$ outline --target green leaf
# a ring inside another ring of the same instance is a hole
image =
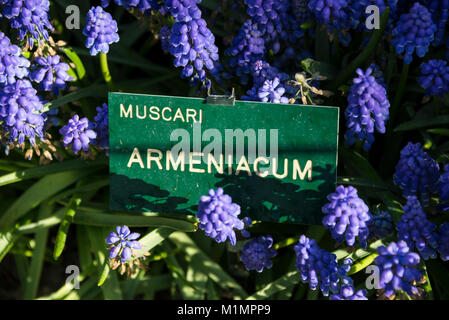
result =
[[[334,78],[336,75],[338,71],[338,69],[334,66],[328,63],[317,61],[310,58],[309,58],[302,61],[301,64],[305,71],[312,75],[316,73],[318,73],[322,76],[326,76],[329,80]]]
[[[333,91],[350,79],[355,73],[356,69],[363,65],[374,53],[377,46],[381,38],[384,33],[384,30],[387,25],[390,11],[391,10],[387,7],[384,11],[381,17],[380,25],[380,29],[375,30],[372,35],[368,43],[360,54],[356,58],[352,60],[350,64],[344,68],[333,82],[332,81],[331,87]]]
[[[80,204],[82,200],[82,196],[77,192],[72,198],[65,212],[64,217],[59,227],[56,237],[55,245],[54,248],[53,257],[56,261],[60,256],[64,249],[70,225],[73,222],[76,211]]]
[[[77,54],[73,49],[66,47],[61,47],[60,49],[70,60],[75,66],[76,73],[79,80],[84,80],[86,73],[85,67],[84,66],[81,60]]]
[[[75,217],[74,221],[76,224],[80,224],[94,226],[108,226],[125,225],[137,227],[141,226],[152,227],[166,227],[187,232],[192,232],[196,229],[194,224],[181,220],[159,217],[130,215],[126,215],[111,213],[107,213],[89,212],[85,211],[80,208]]]
[[[66,171],[79,170],[85,170],[89,168],[96,168],[102,166],[106,166],[108,162],[104,159],[92,161],[76,160],[71,160],[58,163],[51,164],[44,166],[36,167],[18,171],[7,174],[0,177],[0,186],[8,185],[9,184],[34,178],[41,177],[52,174]]]
[[[296,271],[291,271],[274,281],[270,283],[262,289],[251,295],[245,300],[254,300],[267,299],[271,297],[275,294],[287,289],[291,286],[298,283],[300,280],[300,272]]]
[[[441,116],[429,118],[430,119],[417,119],[406,122],[401,124],[394,129],[395,132],[409,131],[411,130],[431,128],[442,126],[449,126],[449,115],[441,115]]]
[[[99,277],[104,277],[105,263],[109,262],[108,261],[105,240],[109,230],[103,228],[89,227],[85,229],[87,229],[88,236],[95,255],[96,259],[98,263],[98,273]],[[101,287],[103,295],[106,300],[122,300],[122,295],[120,286],[116,272],[109,272],[109,275],[102,285]]]
[[[435,129],[428,129],[427,132],[429,133],[441,135],[445,136],[449,136],[449,129],[439,128]]]
[[[13,247],[14,243],[17,238],[17,235],[10,230],[10,231],[0,233],[0,263],[6,255],[11,249]]]
[[[32,255],[31,263],[26,280],[23,297],[27,300],[34,299],[36,296],[38,288],[42,270],[44,261],[45,251],[47,246],[48,230],[44,229],[36,232],[35,237],[35,246],[33,250],[33,257]],[[39,210],[38,219],[43,219],[51,215],[53,210],[53,206],[47,202],[43,202]]]
[[[107,93],[108,89],[107,85],[99,84],[94,84],[89,86],[70,93],[66,95],[60,97],[44,105],[44,107],[41,111],[41,113],[47,112],[53,109],[72,102],[77,101],[83,98],[102,97],[107,97]]]
[[[154,230],[146,235],[140,239],[139,240],[139,241],[141,245],[141,249],[137,250],[135,250],[135,257],[133,258],[138,258],[143,257],[145,253],[151,251],[151,250],[162,242],[174,232],[176,230],[169,228],[162,228],[162,227]]]
[[[221,287],[226,290],[232,289],[235,291],[234,298],[244,298],[248,295],[243,288],[230,276],[221,268],[221,266],[212,260],[203,252],[202,252],[187,234],[180,232],[175,232],[169,236],[169,239],[186,254],[185,258],[189,264],[190,263],[195,260],[202,272],[208,275],[208,277],[218,284]]]
[[[5,230],[18,219],[31,210],[39,205],[43,201],[72,184],[87,174],[89,174],[88,169],[83,172],[75,171],[69,171],[48,175],[42,178],[30,187],[19,197],[16,200],[6,211],[0,218],[0,222],[1,230]]]
[[[360,261],[359,261],[352,265],[350,271],[349,269],[348,275],[351,275],[356,273],[364,269],[369,265],[373,263],[374,259],[379,255],[376,253],[372,253],[372,254],[365,258]]]

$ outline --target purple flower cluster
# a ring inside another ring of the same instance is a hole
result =
[[[449,17],[449,0],[426,0],[426,6],[429,10],[432,15],[432,21],[436,24],[437,28],[435,35],[435,39],[432,45],[438,46],[444,44],[446,35],[445,34],[446,25]]]
[[[238,204],[232,203],[232,198],[228,195],[224,194],[223,188],[218,188],[217,190],[209,189],[209,194],[205,195],[200,198],[197,216],[199,220],[199,228],[204,231],[206,235],[214,239],[219,243],[224,242],[228,239],[232,245],[236,245],[236,235],[234,229],[240,230],[244,230],[244,222],[238,218],[240,211],[240,207]]]
[[[264,58],[265,50],[265,42],[263,38],[263,33],[258,29],[258,25],[251,20],[246,20],[232,41],[231,46],[227,48],[225,54],[232,57],[230,58],[229,63],[235,74],[240,80],[242,84],[246,85],[249,81],[250,76],[253,74],[253,65],[260,60],[259,64],[263,64],[262,58]]]
[[[116,226],[116,232],[111,232],[105,240],[107,244],[111,246],[109,255],[110,259],[113,259],[120,255],[121,263],[124,263],[129,260],[132,256],[132,249],[138,250],[141,249],[141,243],[137,240],[141,235],[138,233],[131,233],[130,229],[126,226]]]
[[[288,104],[288,98],[283,96],[285,92],[285,88],[282,86],[280,86],[280,81],[277,77],[272,80],[265,80],[265,81],[258,91],[258,98],[263,102],[277,103]]]
[[[438,241],[438,235],[436,232],[436,225],[428,220],[425,213],[416,197],[408,197],[407,203],[403,208],[404,214],[401,218],[396,227],[398,231],[398,239],[406,242],[410,250],[415,250],[415,248],[424,260],[433,259],[437,257]]]
[[[36,144],[36,137],[43,138],[44,119],[40,111],[44,108],[41,100],[37,95],[37,91],[33,88],[31,83],[27,80],[17,80],[17,81],[4,87],[0,92],[0,122],[3,122],[3,129],[9,133],[9,143],[18,142],[19,145],[23,144],[26,138],[32,145]]]
[[[90,49],[90,54],[95,57],[99,52],[108,53],[109,51],[109,45],[119,41],[118,28],[117,23],[108,12],[104,11],[102,7],[98,6],[96,7],[92,7],[89,11],[86,18],[86,25],[82,32],[87,38],[85,44],[88,49]]]
[[[440,199],[440,204],[438,208],[438,209],[442,211],[446,211],[449,210],[449,164],[446,164],[444,168],[445,172],[441,175],[438,185],[438,192]]]
[[[427,8],[416,1],[409,12],[401,15],[397,24],[393,31],[393,35],[392,44],[398,54],[404,54],[404,62],[407,64],[411,64],[413,52],[416,52],[417,57],[424,57],[428,50],[431,42],[434,40],[434,35],[437,28],[435,24],[433,23],[431,14]]]
[[[342,186],[338,186],[335,193],[331,193],[328,197],[329,203],[323,206],[322,211],[324,213],[323,224],[330,231],[332,236],[337,242],[342,242],[344,238],[349,246],[354,246],[357,236],[360,244],[364,249],[366,247],[369,234],[369,225],[372,219],[369,209],[362,199],[358,197],[357,189],[351,186],[346,187]]]
[[[149,14],[151,10],[158,10],[161,8],[156,0],[113,0],[117,5],[125,7],[127,9],[136,9],[147,14]],[[110,4],[111,0],[103,0],[101,1],[101,5],[104,9],[105,8]]]
[[[350,285],[346,285],[341,287],[340,292],[339,294],[334,294],[330,296],[330,300],[368,300],[366,296],[367,292],[365,289],[360,289],[362,290],[355,291],[354,287]]]
[[[376,130],[381,133],[385,133],[385,124],[389,117],[389,109],[390,105],[385,88],[377,82],[375,78],[372,74],[372,69],[368,68],[364,73],[360,68],[356,71],[358,75],[353,81],[348,98],[348,106],[345,111],[347,123],[347,130],[345,137],[349,145],[353,145],[357,139],[363,142],[363,148],[368,151],[374,141],[374,131]]]
[[[14,83],[18,79],[22,79],[28,75],[28,69],[30,65],[30,61],[21,55],[21,51],[19,47],[15,45],[11,44],[10,39],[0,31],[0,86],[3,86]]]
[[[379,268],[380,279],[379,280],[379,287],[385,290],[385,296],[392,297],[396,291],[402,290],[411,295],[419,294],[418,288],[416,286],[416,282],[420,282],[423,276],[423,273],[417,269],[420,259],[419,255],[415,252],[411,252],[405,241],[399,241],[398,243],[392,242],[387,247],[381,246],[377,249],[379,256],[375,258],[375,263]]]
[[[68,146],[72,143],[72,149],[74,154],[78,154],[78,153],[82,148],[85,154],[89,152],[89,146],[96,137],[96,133],[92,129],[93,126],[89,122],[87,118],[80,119],[78,115],[75,114],[68,122],[68,124],[62,127],[59,131],[63,138],[64,146]]]
[[[339,292],[340,286],[348,285],[352,285],[352,279],[346,275],[352,264],[352,259],[346,259],[343,264],[339,266],[337,262],[336,255],[330,253],[325,250],[321,249],[313,239],[309,239],[305,235],[301,235],[298,243],[294,248],[296,255],[296,267],[301,275],[301,281],[304,283],[308,283],[311,289],[315,290],[319,287],[324,296],[328,296],[330,292],[336,293]]]
[[[169,46],[169,51],[174,57],[174,63],[175,67],[182,67],[181,77],[185,78],[189,78],[192,84],[200,82],[207,87],[210,87],[210,81],[206,76],[206,69],[213,75],[217,74],[216,62],[218,61],[218,49],[215,44],[215,37],[208,28],[205,20],[201,18],[201,12],[197,5],[201,1],[195,0],[167,0],[164,7],[167,12],[171,14],[175,21],[171,28],[168,42]],[[165,43],[164,47],[168,47]]]
[[[421,203],[425,206],[427,206],[429,202],[430,194],[436,190],[440,176],[439,171],[439,167],[435,160],[430,157],[423,149],[419,143],[414,144],[410,142],[401,151],[401,156],[396,168],[393,178],[395,184],[402,188],[404,197],[413,196],[420,196]]]
[[[96,137],[96,142],[99,147],[107,150],[109,147],[108,114],[108,106],[105,102],[101,107],[97,107],[96,109],[98,114],[94,117]]]
[[[272,263],[271,258],[275,257],[277,254],[276,250],[270,248],[272,247],[273,241],[272,237],[269,235],[267,236],[261,236],[257,238],[253,239],[249,241],[243,246],[241,254],[241,259],[245,266],[246,270],[255,270],[258,272],[262,272],[265,268],[269,269],[272,267]]]
[[[49,15],[48,13],[50,6],[49,0],[1,0],[0,5],[3,5],[2,12],[3,16],[11,20],[11,27],[19,30],[18,34],[20,39],[23,40],[27,36],[30,47],[33,47],[34,40],[40,40],[41,36],[47,41],[49,38],[48,30],[53,30],[53,28],[49,21]]]
[[[30,75],[30,79],[35,82],[40,83],[40,89],[43,91],[49,91],[53,90],[54,94],[58,95],[60,89],[62,90],[66,88],[66,82],[75,80],[75,79],[67,74],[69,67],[66,63],[60,62],[60,57],[56,55],[52,56],[44,57],[39,57],[34,61],[36,62],[35,69]]]
[[[301,23],[299,21],[296,15],[292,14],[293,9],[289,0],[246,0],[244,1],[247,6],[247,14],[263,35],[265,42],[270,45],[269,47],[275,54],[279,52],[281,44],[280,45],[280,40],[284,40],[294,44],[297,41],[303,36],[303,32],[300,28]]]
[[[426,94],[436,95],[441,97],[449,92],[449,67],[446,61],[442,60],[431,60],[421,64],[421,70],[422,76],[419,77],[418,81],[421,85],[426,91]]]
[[[355,27],[358,23],[358,19],[354,19],[351,15],[351,8],[350,1],[346,0],[310,0],[308,6],[310,11],[314,14],[315,18],[318,23],[322,23],[326,25],[331,32],[335,29],[339,30],[346,29],[351,27]],[[359,10],[355,10],[355,13],[359,14],[363,11]]]
[[[373,235],[378,238],[382,239],[391,234],[394,230],[394,223],[391,214],[387,211],[380,211],[376,213],[378,214],[373,215],[372,224],[370,225],[370,229]]]

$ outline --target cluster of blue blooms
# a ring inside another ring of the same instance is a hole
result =
[[[394,183],[402,189],[404,197],[413,196],[418,196],[425,207],[429,204],[430,194],[436,191],[440,177],[439,166],[434,159],[431,158],[429,154],[425,152],[419,143],[414,144],[410,142],[401,151],[401,156],[396,168],[394,176]]]
[[[417,285],[422,280],[424,273],[417,268],[420,261],[420,257],[417,253],[411,252],[405,241],[399,241],[398,243],[392,242],[386,247],[381,245],[378,249],[378,255],[375,259],[375,263],[379,268],[380,279],[379,280],[379,287],[385,291],[385,297],[392,297],[395,293],[395,292],[403,290],[410,295],[418,295],[419,291]]]
[[[108,151],[109,147],[109,127],[108,123],[109,119],[108,112],[108,105],[104,103],[101,107],[96,108],[98,114],[94,117],[96,137],[96,142],[99,147]]]
[[[0,8],[2,15],[11,21],[11,27],[18,30],[18,34],[21,41],[28,37],[28,43],[31,48],[34,44],[34,40],[40,41],[42,36],[46,40],[50,39],[48,31],[52,31],[53,28],[49,21],[49,15],[48,13],[50,6],[49,0],[0,0]]]
[[[368,207],[362,199],[358,197],[357,190],[351,186],[346,187],[342,186],[338,186],[335,193],[330,194],[328,197],[329,203],[322,208],[324,214],[323,223],[324,226],[331,231],[331,234],[334,239],[339,242],[346,240],[346,243],[350,246],[354,245],[357,237],[358,237],[360,245],[365,248],[367,244],[367,240],[369,235],[369,225],[372,219],[372,216],[369,211]]]
[[[89,11],[86,18],[86,25],[82,33],[87,37],[85,45],[90,50],[90,54],[94,56],[101,52],[105,54],[109,52],[109,45],[119,41],[118,28],[117,23],[108,12],[104,11],[102,7],[98,6],[99,7],[92,7]]]
[[[199,228],[204,231],[206,235],[214,239],[218,242],[224,242],[229,239],[230,243],[235,246],[236,242],[236,235],[234,229],[240,230],[244,230],[244,222],[238,218],[240,211],[240,206],[232,202],[232,199],[229,195],[225,194],[221,187],[216,190],[211,189],[208,195],[205,195],[200,198],[197,215],[199,222]]]
[[[424,57],[428,50],[430,45],[434,39],[435,32],[437,28],[432,19],[431,14],[427,8],[416,1],[408,13],[401,15],[397,24],[393,31],[393,37],[392,44],[398,54],[404,54],[404,62],[409,65],[413,59],[413,53],[415,52],[417,56],[421,58]]]
[[[141,235],[138,233],[131,233],[130,229],[126,226],[116,226],[116,232],[111,232],[106,239],[106,243],[110,246],[110,252],[109,256],[111,260],[119,256],[122,264],[128,261],[132,256],[132,251],[133,249],[137,250],[141,249],[141,243],[137,240]]]
[[[296,255],[296,266],[300,273],[302,283],[308,283],[312,290],[320,289],[324,296],[328,296],[330,292],[335,293],[339,292],[340,286],[347,285],[352,285],[352,279],[347,274],[352,264],[352,259],[346,259],[343,264],[339,265],[335,254],[332,254],[320,248],[314,240],[302,235],[301,236],[298,243],[294,248]]]
[[[418,81],[425,90],[427,94],[435,95],[441,97],[449,92],[449,67],[446,61],[442,60],[432,60],[421,64],[421,70],[422,76],[419,77]]]
[[[9,133],[9,143],[13,145],[16,141],[20,146],[24,143],[26,139],[34,146],[36,143],[36,137],[43,138],[44,118],[40,112],[43,108],[43,104],[38,96],[36,91],[28,80],[17,80],[17,81],[2,88],[0,92],[0,120],[3,124],[3,129]]]
[[[394,224],[393,219],[391,215],[388,211],[380,211],[376,213],[378,214],[374,214],[372,218],[372,224],[370,224],[370,230],[371,234],[378,238],[384,238],[393,233],[394,229]]]
[[[398,239],[406,242],[410,250],[412,251],[416,250],[424,260],[433,259],[437,257],[438,241],[438,237],[436,233],[436,225],[428,220],[425,213],[416,197],[409,197],[406,204],[403,208],[404,213],[396,226],[398,233]]]
[[[40,83],[40,89],[43,91],[53,91],[55,95],[59,95],[59,90],[64,90],[66,87],[66,82],[72,81],[75,79],[67,74],[69,67],[66,63],[60,62],[60,57],[56,55],[53,56],[41,57],[36,58],[35,63],[34,70],[30,75],[30,79],[35,82]]]
[[[245,266],[246,270],[254,270],[258,272],[262,272],[265,268],[270,269],[272,266],[272,262],[270,259],[276,256],[277,254],[276,250],[271,249],[273,242],[273,238],[269,235],[265,236],[261,236],[257,238],[250,240],[243,246],[241,254],[241,259]]]
[[[372,69],[368,68],[365,73],[361,68],[356,71],[359,77],[355,78],[348,97],[348,106],[345,112],[347,123],[347,131],[345,135],[348,144],[353,145],[358,140],[363,141],[363,148],[368,151],[374,141],[374,131],[376,130],[381,133],[385,133],[385,124],[389,117],[389,109],[390,105],[385,88],[380,84],[376,80],[372,73]]]
[[[330,300],[368,300],[366,296],[367,293],[365,289],[360,289],[362,290],[355,291],[354,287],[349,285],[346,285],[341,287],[340,292],[339,294],[333,294],[330,296]]]
[[[85,153],[89,153],[89,145],[95,140],[97,135],[93,130],[93,124],[85,117],[80,119],[78,115],[75,114],[68,122],[68,124],[62,127],[59,131],[63,138],[64,146],[72,145],[73,154],[77,154],[82,149]]]

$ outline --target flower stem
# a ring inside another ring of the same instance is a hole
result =
[[[384,11],[381,17],[380,25],[380,29],[375,30],[370,40],[364,50],[343,70],[331,84],[331,91],[336,91],[340,85],[341,85],[351,78],[354,73],[374,52],[380,39],[383,34],[388,21],[389,13],[390,9],[387,7]]]
[[[103,76],[104,79],[106,83],[111,91],[116,91],[116,89],[111,76],[108,65],[107,54],[100,52],[100,64]]]
[[[390,130],[387,131],[393,130],[391,129],[394,124],[395,117],[397,116],[399,106],[404,94],[409,70],[409,65],[404,62],[398,87],[397,86],[396,94],[390,109],[389,126],[388,126]]]

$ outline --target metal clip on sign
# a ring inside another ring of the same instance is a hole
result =
[[[219,105],[234,106],[235,104],[235,91],[232,87],[232,91],[230,96],[226,95],[211,95],[210,92],[210,88],[208,88],[207,92],[206,103],[208,104],[215,105]]]

